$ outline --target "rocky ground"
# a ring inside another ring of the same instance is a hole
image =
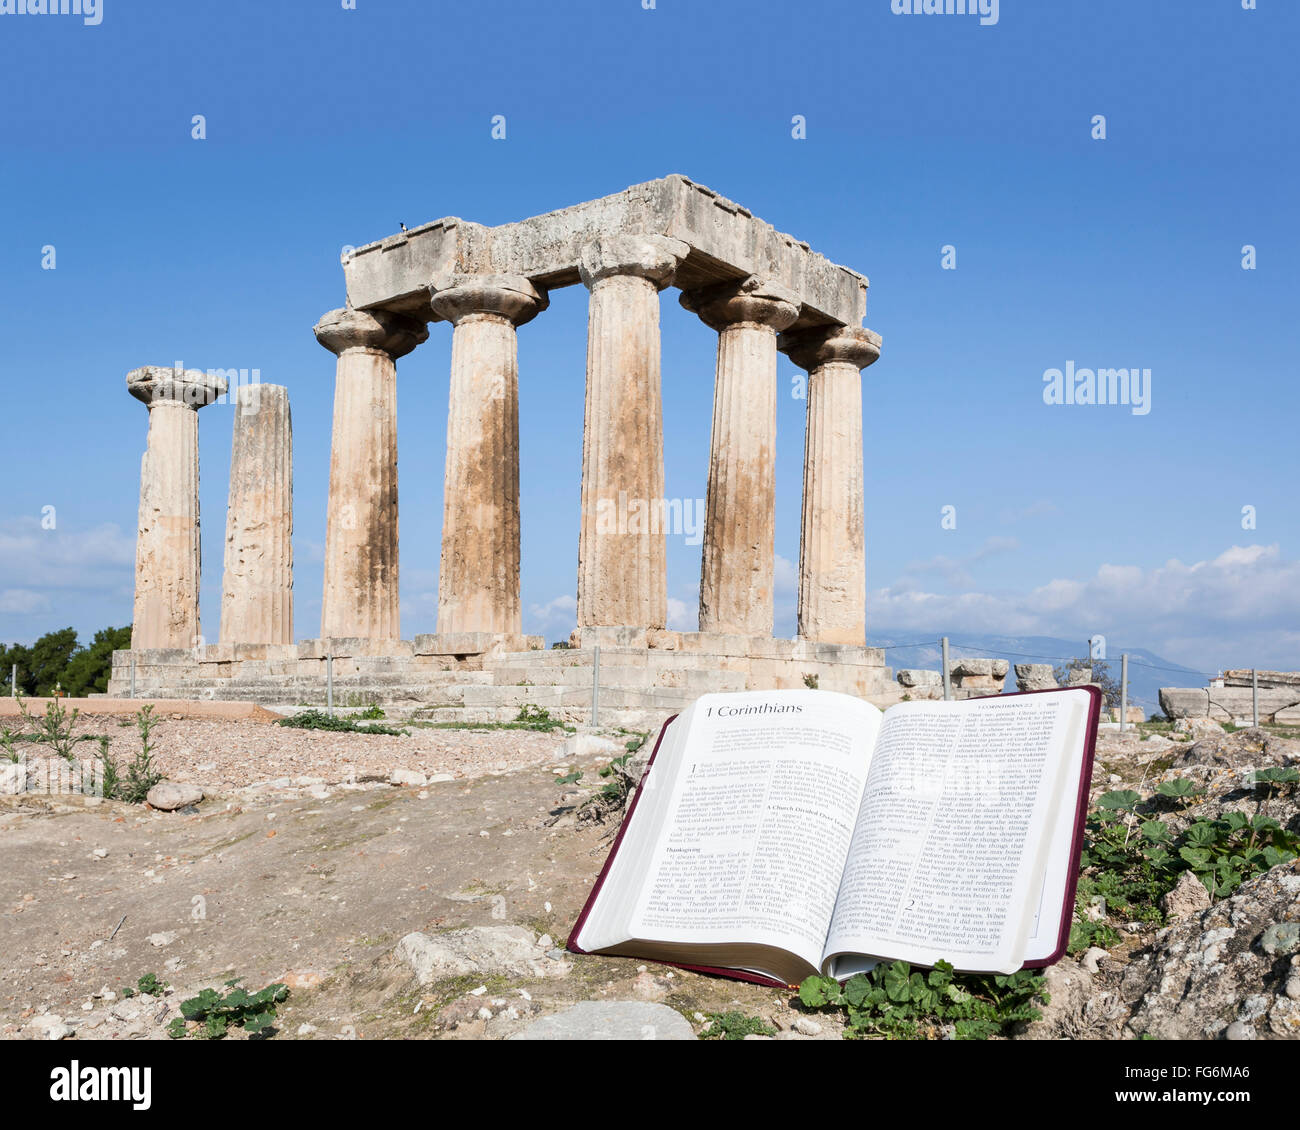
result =
[[[709,1032],[711,1014],[738,1012],[761,1019],[781,1039],[839,1039],[843,1030],[836,1014],[804,1012],[791,994],[634,961],[567,954],[562,946],[609,849],[620,805],[593,797],[609,779],[597,776],[629,736],[576,737],[562,732],[417,730],[408,738],[291,730],[263,723],[165,719],[158,729],[158,759],[171,779],[201,788],[205,799],[173,813],[81,796],[0,796],[0,907],[6,944],[0,955],[0,1037],[73,1040],[164,1038],[182,1000],[237,977],[251,991],[280,980],[291,990],[276,1019],[276,1039],[426,1038],[483,1039],[599,1035],[690,1039]],[[1158,930],[1116,921],[1119,942],[1062,961],[1048,973],[1053,999],[1044,1018],[1019,1034],[1028,1038],[1287,1037],[1300,1028],[1300,870],[1283,864],[1210,907],[1203,888],[1172,899],[1168,924]],[[1300,744],[1263,731],[1205,732],[1199,741],[1104,734],[1099,745],[1093,793],[1130,786],[1147,798],[1166,777],[1189,776],[1206,783],[1205,811],[1255,810],[1260,796],[1245,781],[1253,767],[1300,764]],[[135,731],[95,718],[86,724],[130,757]],[[1272,815],[1300,830],[1300,805],[1294,793],[1272,802]],[[166,989],[127,996],[145,974],[154,974]]]
[[[1205,886],[1187,873],[1164,900],[1166,922],[1158,927],[1111,919],[1120,937],[1118,943],[1064,959],[1046,972],[1052,1000],[1043,1019],[1023,1033],[1031,1038],[1300,1039],[1300,865],[1291,860],[1246,881],[1232,894],[1212,903]],[[1177,831],[1195,820],[1219,818],[1229,812],[1269,815],[1292,833],[1300,833],[1300,792],[1294,787],[1272,798],[1252,780],[1255,769],[1300,766],[1300,742],[1261,728],[1226,733],[1216,722],[1198,721],[1187,738],[1107,734],[1099,740],[1093,785],[1093,799],[1111,790],[1134,789],[1142,798],[1137,821],[1158,813]],[[1155,791],[1162,781],[1190,779],[1206,790],[1184,813],[1167,803],[1155,804]]]
[[[770,990],[630,961],[568,955],[561,949],[609,849],[619,807],[586,803],[606,782],[599,774],[630,735],[576,736],[560,732],[416,730],[409,738],[296,730],[254,722],[221,723],[167,718],[157,730],[158,761],[172,780],[201,786],[205,799],[174,813],[78,796],[0,796],[0,904],[6,944],[0,955],[0,1037],[68,1040],[164,1038],[181,1001],[237,977],[251,991],[280,980],[292,990],[276,1017],[277,1038],[498,1038],[524,1034],[541,1017],[574,1033],[693,1038],[714,1011],[762,1012],[778,1020],[783,1038],[829,1037],[835,1023],[803,1016]],[[88,729],[112,734],[119,761],[135,751],[134,730],[95,718]],[[169,987],[162,994],[124,994],[148,973]],[[578,784],[556,783],[580,768]],[[580,1001],[599,1005],[565,1013]]]

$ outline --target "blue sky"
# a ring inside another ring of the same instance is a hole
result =
[[[1296,535],[1299,113],[1294,66],[1300,8],[1288,0],[1149,0],[1002,0],[995,26],[965,16],[894,16],[889,0],[792,4],[750,0],[557,0],[469,5],[390,0],[172,2],[105,0],[98,27],[71,16],[0,15],[0,67],[8,80],[0,131],[0,369],[5,385],[0,420],[0,640],[25,640],[70,623],[84,633],[130,620],[135,511],[147,413],[125,392],[124,373],[142,363],[253,369],[290,389],[294,417],[297,635],[318,634],[334,362],[310,330],[343,296],[339,250],[448,214],[492,225],[548,211],[677,171],[713,188],[872,280],[866,324],[884,336],[883,358],[864,374],[869,630],[1119,638],[1197,668],[1300,666],[1300,568]],[[587,296],[580,287],[553,292],[550,310],[520,331],[524,628],[558,639],[573,625]],[[426,344],[398,363],[403,635],[434,629],[451,329],[438,323]],[[665,458],[669,497],[705,495],[715,335],[663,294]],[[804,403],[788,395],[795,367],[781,358],[777,473],[778,633],[793,633]],[[219,404],[201,412],[204,627],[216,635],[232,410]],[[1151,369],[1151,410],[1043,403],[1043,372],[1067,365]],[[668,547],[675,624],[693,628],[700,549],[678,536]],[[206,116],[207,140],[191,139],[192,115]],[[1242,270],[1243,245],[1257,247],[1257,270]],[[491,139],[491,118],[506,116],[506,140]],[[943,246],[956,247],[957,270],[941,269]],[[44,246],[56,247],[56,270],[41,269]],[[941,528],[942,507],[956,507],[956,529]],[[794,115],[807,119],[806,140],[791,137]],[[1106,140],[1091,137],[1096,114],[1106,115]]]

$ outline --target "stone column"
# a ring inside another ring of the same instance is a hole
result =
[[[699,605],[699,631],[769,636],[773,629],[777,333],[796,322],[800,305],[797,295],[787,289],[753,277],[681,295],[681,303],[719,333]]]
[[[863,646],[865,642],[865,578],[861,370],[879,358],[881,337],[861,327],[833,326],[780,335],[779,347],[799,366],[809,371],[803,489],[798,608],[798,637],[812,641]]]
[[[501,275],[457,276],[431,288],[433,311],[453,324],[437,633],[479,632],[522,635],[520,596],[520,553],[517,329],[547,307],[548,298],[523,277]]]
[[[427,327],[416,319],[382,310],[362,311],[346,308],[328,312],[314,328],[318,341],[337,356],[330,478],[325,551],[321,636],[393,640],[400,639],[395,361],[428,338]]]
[[[221,643],[252,644],[293,644],[292,479],[292,423],[287,389],[279,385],[255,384],[240,387],[236,392],[227,519],[220,635]]]
[[[590,291],[577,613],[577,625],[664,628],[667,619],[666,548],[663,508],[664,480],[660,365],[659,291],[667,286],[690,247],[663,236],[616,235],[595,240],[583,247],[579,263],[581,279]]]
[[[150,408],[147,447],[142,459],[131,648],[188,648],[200,645],[199,593],[201,569],[198,478],[199,471],[197,410],[226,393],[226,381],[199,371],[148,366],[132,370],[126,377],[128,391]]]

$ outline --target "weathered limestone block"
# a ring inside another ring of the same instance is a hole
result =
[[[292,475],[292,423],[287,389],[277,385],[256,384],[242,387],[236,391],[227,521],[220,637],[223,644],[293,644]]]
[[[1015,664],[1014,668],[1018,689],[1022,691],[1030,691],[1052,689],[1056,689],[1057,685],[1053,667],[1049,664]]]
[[[149,366],[132,370],[126,377],[128,391],[150,409],[147,449],[142,457],[132,638],[132,649],[191,648],[202,643],[199,615],[200,560],[198,410],[227,392],[224,379],[198,371]]]
[[[688,251],[685,243],[659,236],[616,235],[595,240],[583,247],[579,264],[582,280],[590,292],[577,613],[578,629],[597,625],[664,629],[667,617],[666,574],[666,532],[663,519],[664,476],[660,362],[659,295]]]
[[[867,280],[862,274],[830,262],[793,236],[778,231],[739,204],[676,173],[608,196],[512,223],[491,227],[451,217],[416,226],[357,249],[344,260],[349,304],[361,309],[383,307],[424,316],[428,306],[427,282],[440,272],[474,273],[496,271],[525,276],[554,288],[578,283],[581,251],[594,237],[611,232],[651,233],[682,241],[689,251],[675,284],[691,290],[722,278],[717,265],[726,264],[737,278],[758,272],[798,292],[803,308],[800,321],[809,326],[834,322],[856,325],[864,318]]]
[[[866,328],[838,326],[781,334],[777,346],[809,372],[798,608],[798,636],[811,640],[858,645],[865,643],[865,551],[863,502],[862,396],[860,371],[880,358],[881,337]]]
[[[399,638],[397,448],[395,361],[428,338],[427,327],[415,319],[382,311],[365,312],[346,308],[328,312],[314,328],[318,341],[337,356],[321,629],[321,637]]]
[[[438,633],[521,633],[517,327],[531,320],[549,304],[545,293],[520,276],[489,275],[440,278],[431,287],[433,311],[454,324],[448,420],[441,563],[439,578]]]
[[[1252,687],[1252,676],[1257,679],[1258,688],[1276,689],[1289,688],[1300,689],[1300,672],[1287,672],[1259,670],[1254,672],[1250,670],[1239,669],[1223,671],[1222,684],[1228,687]]]
[[[919,669],[902,669],[897,672],[896,681],[903,689],[908,699],[915,701],[939,700],[943,698],[942,676],[938,671]]]
[[[712,424],[711,449],[701,573],[699,625],[702,632],[770,634],[773,626],[777,333],[792,326],[799,314],[799,298],[793,291],[754,276],[742,280],[682,294],[680,302],[719,333]]]
[[[1161,688],[1159,692],[1160,706],[1169,718],[1204,717],[1250,725],[1253,715],[1252,689],[1245,687],[1211,687],[1207,688]],[[1259,720],[1264,723],[1272,722],[1289,724],[1300,720],[1300,690],[1283,688],[1259,689],[1258,696]]]

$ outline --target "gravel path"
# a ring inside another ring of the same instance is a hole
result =
[[[250,721],[175,720],[164,717],[153,731],[154,761],[170,780],[195,782],[209,793],[225,793],[260,783],[328,785],[387,777],[395,768],[466,779],[530,766],[551,764],[563,755],[562,744],[571,735],[564,731],[410,729],[409,736],[373,735],[290,728],[270,723]],[[134,721],[104,717],[79,721],[77,733],[109,736],[111,755],[123,768],[141,747]],[[96,757],[100,748],[96,740],[77,745],[77,758]],[[31,755],[45,749],[29,745]]]

